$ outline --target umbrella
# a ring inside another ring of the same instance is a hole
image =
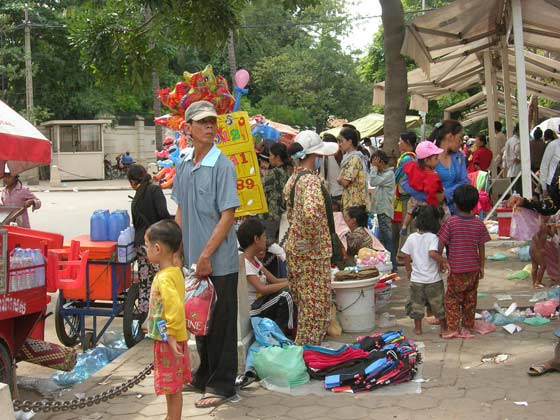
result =
[[[51,142],[34,126],[6,104],[0,100],[0,168],[4,168],[6,163],[12,175],[18,174],[24,171],[40,165],[50,164],[51,160]]]
[[[559,134],[560,132],[559,128],[560,124],[560,117],[554,117],[546,120],[542,122],[535,127],[531,130],[532,137],[534,132],[537,127],[540,127],[543,132],[543,134],[546,129],[551,129],[557,134]]]

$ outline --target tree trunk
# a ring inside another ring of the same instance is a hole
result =
[[[159,75],[155,69],[152,70],[152,78],[151,78],[154,118],[160,117],[162,114],[162,107],[157,92],[160,88]],[[162,126],[155,124],[155,141],[157,150],[161,150],[163,143],[163,131]],[[150,22],[148,26],[152,26],[150,20],[152,19],[153,13],[150,5],[146,5],[144,12],[144,16],[145,22]],[[155,48],[155,41],[152,39],[150,39],[149,44],[150,48]]]
[[[228,61],[230,69],[230,74],[231,80],[230,91],[233,91],[235,84],[235,74],[237,70],[236,55],[235,51],[234,34],[232,29],[230,29],[228,39]]]
[[[400,53],[405,34],[403,5],[400,0],[380,0],[382,11],[382,21],[384,32],[384,48],[386,72],[385,88],[384,129],[384,140],[383,149],[390,157],[398,158],[398,141],[401,133],[405,131],[406,125],[405,121],[407,106],[407,70],[404,58]]]
[[[158,72],[154,71],[152,73],[152,88],[153,104],[154,118],[160,117],[162,114],[162,105],[159,99],[157,91],[160,89],[160,84]],[[155,138],[156,146],[157,150],[161,150],[163,146],[163,126],[156,124],[155,127]]]

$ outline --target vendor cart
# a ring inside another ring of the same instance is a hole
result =
[[[66,367],[71,370],[76,360],[75,351],[42,341],[44,334],[44,322],[47,304],[50,300],[46,288],[46,272],[44,256],[48,248],[62,247],[63,235],[45,233],[7,225],[24,209],[0,206],[0,382],[8,383],[13,390],[15,384],[14,371],[15,361],[25,360],[56,368]],[[51,143],[30,123],[0,100],[0,168],[7,166],[11,174],[16,175],[26,170],[42,165],[48,165],[51,160]],[[33,254],[13,259],[23,264],[10,264],[10,256],[15,248],[25,248],[34,249]],[[34,257],[37,263],[31,263]]]
[[[72,240],[79,245],[80,250],[89,252],[83,283],[74,284],[59,287],[59,295],[55,311],[55,326],[58,338],[64,345],[73,346],[79,342],[84,350],[95,346],[116,318],[123,318],[123,332],[126,344],[130,348],[145,337],[141,327],[148,313],[140,311],[139,304],[139,284],[132,279],[132,265],[135,260],[134,256],[129,257],[126,262],[118,262],[116,258],[117,244],[111,241],[91,241],[88,235],[82,235]],[[58,251],[54,250],[49,254],[49,261],[53,260],[50,255]]]

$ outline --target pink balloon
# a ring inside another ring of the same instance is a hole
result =
[[[236,73],[234,77],[236,86],[241,89],[244,89],[247,84],[248,84],[250,77],[249,73],[244,69],[239,69]]]

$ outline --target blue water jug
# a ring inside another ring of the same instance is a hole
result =
[[[107,215],[108,211],[100,210],[96,210],[92,215],[90,219],[90,239],[93,241],[104,241],[108,240],[108,219]]]
[[[123,215],[115,210],[114,212],[110,213],[109,220],[109,235],[108,240],[117,242],[120,233],[123,229],[122,228],[124,221]]]
[[[123,219],[123,226],[121,230],[123,230],[130,226],[130,218],[129,214],[127,210],[116,210],[122,215]]]

